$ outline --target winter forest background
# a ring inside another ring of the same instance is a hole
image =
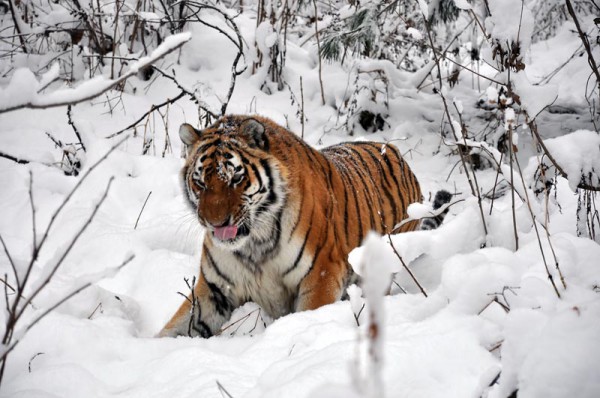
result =
[[[219,0],[0,0],[0,320],[0,397],[600,397],[600,101],[600,5],[595,0]],[[454,194],[449,214],[440,229],[371,239],[349,257],[358,272],[396,272],[391,295],[382,297],[378,279],[366,277],[365,294],[353,287],[350,300],[272,321],[252,302],[237,310],[220,335],[209,339],[153,339],[189,289],[186,285],[197,273],[203,232],[186,206],[177,181],[183,151],[176,132],[183,121],[204,128],[224,113],[262,114],[289,128],[317,148],[349,140],[373,140],[397,144],[422,184],[426,202],[442,187]]]

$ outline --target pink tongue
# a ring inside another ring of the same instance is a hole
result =
[[[215,228],[214,235],[217,239],[222,240],[230,240],[235,238],[237,234],[238,227],[235,225],[232,226],[218,227]]]

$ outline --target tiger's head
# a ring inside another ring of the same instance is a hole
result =
[[[180,126],[179,136],[187,148],[187,159],[181,173],[183,190],[201,225],[205,228],[215,244],[234,250],[240,249],[252,239],[267,241],[279,226],[275,224],[277,215],[283,205],[285,194],[285,185],[281,175],[281,171],[269,153],[269,142],[265,132],[265,126],[255,118],[230,116],[222,118],[212,126],[204,130],[197,130],[187,123]]]

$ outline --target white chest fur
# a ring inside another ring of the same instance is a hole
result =
[[[252,301],[258,304],[273,317],[280,317],[293,311],[298,291],[298,285],[310,268],[312,261],[310,254],[306,252],[302,253],[302,239],[290,235],[292,227],[292,215],[285,211],[282,215],[281,232],[277,246],[273,256],[255,264],[248,264],[232,251],[209,242],[204,245],[208,253],[203,253],[202,271],[207,279],[218,283],[223,292],[232,300],[235,307],[239,306],[248,301]],[[206,259],[210,254],[210,262]]]

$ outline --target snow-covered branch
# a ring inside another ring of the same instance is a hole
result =
[[[169,37],[148,56],[142,58],[132,64],[127,72],[118,78],[111,79],[101,76],[85,81],[77,87],[60,89],[47,94],[39,93],[41,83],[36,80],[33,72],[26,68],[17,70],[6,88],[0,91],[0,113],[3,113],[25,108],[40,109],[76,104],[96,97],[109,90],[158,60],[177,49],[191,39],[191,33],[187,32]]]

